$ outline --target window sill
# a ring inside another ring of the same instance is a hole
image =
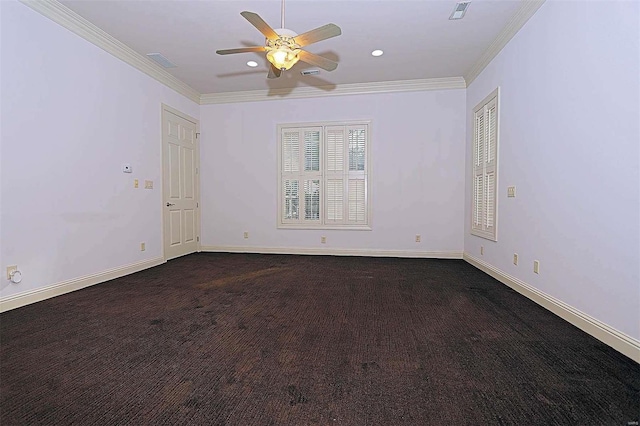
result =
[[[471,230],[471,234],[478,237],[497,242],[497,235],[492,233],[485,232],[477,230]]]
[[[318,225],[296,224],[280,224],[276,227],[279,229],[311,230],[347,230],[366,231],[370,231],[372,230],[371,226],[367,225]]]

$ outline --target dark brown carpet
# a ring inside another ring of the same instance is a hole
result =
[[[219,254],[190,255],[152,269],[2,314],[0,318],[0,421],[2,425],[68,424],[325,425],[625,425],[638,421],[640,409],[640,366],[462,261],[442,260]]]

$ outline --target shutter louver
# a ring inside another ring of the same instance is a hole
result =
[[[300,171],[299,162],[300,161],[299,154],[299,132],[295,131],[296,132],[284,132],[282,144],[283,146],[283,172],[292,172],[294,173]]]
[[[326,196],[327,210],[327,221],[343,221],[344,201],[343,193],[344,191],[344,186],[343,179],[328,179],[327,182]]]
[[[484,111],[479,111],[476,116],[476,128],[474,144],[475,160],[475,166],[482,166],[484,159],[484,142],[485,138],[484,115]]]
[[[483,190],[482,192],[483,184],[483,180],[482,175],[474,177],[474,190],[473,217],[473,227],[477,229],[482,229],[482,198]]]
[[[365,171],[365,146],[366,140],[365,129],[349,129],[348,137],[349,143],[349,171]]]
[[[495,104],[488,108],[488,124],[487,147],[487,155],[486,160],[488,164],[493,164],[496,158],[496,145],[497,141],[496,128],[496,108]]]
[[[284,180],[283,185],[284,201],[283,208],[284,206],[283,218],[288,220],[297,219],[299,218],[299,182],[296,180]]]
[[[331,172],[344,171],[344,131],[341,129],[329,129],[327,132],[327,170]]]
[[[304,131],[304,139],[305,171],[320,171],[320,131]]]
[[[320,180],[307,180],[304,182],[305,204],[305,220],[320,220]]]
[[[484,223],[485,229],[489,230],[494,227],[495,205],[495,173],[490,173],[485,176],[485,190],[486,194],[485,205],[485,219]]]
[[[366,217],[365,212],[366,201],[365,192],[365,179],[349,179],[348,186],[348,220],[351,222],[364,222]]]

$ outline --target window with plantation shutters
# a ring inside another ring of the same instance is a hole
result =
[[[473,146],[472,219],[471,234],[496,241],[497,237],[497,185],[498,169],[497,165],[498,155],[498,111],[499,89],[496,89],[474,109]]]
[[[370,176],[370,122],[347,122],[345,123],[323,123],[279,125],[279,204],[278,227],[308,229],[312,228],[335,229],[370,229],[370,192],[369,188]]]

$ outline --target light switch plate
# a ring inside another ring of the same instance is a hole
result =
[[[153,189],[153,181],[151,180],[145,180],[145,189]]]
[[[11,265],[13,266],[8,266],[6,270],[7,274],[7,280],[10,280],[11,278],[11,274],[17,271],[18,269],[17,265]]]
[[[509,186],[507,189],[507,193],[508,197],[512,197],[512,198],[516,197],[516,187],[514,186]]]

